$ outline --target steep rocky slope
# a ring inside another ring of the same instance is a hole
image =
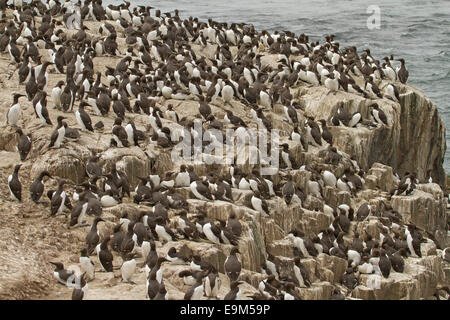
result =
[[[53,268],[48,261],[62,261],[66,267],[77,269],[79,253],[89,227],[70,229],[65,216],[50,217],[49,203],[36,205],[29,199],[27,190],[34,177],[43,170],[48,170],[53,176],[69,180],[68,190],[70,194],[74,185],[86,181],[85,166],[93,151],[100,154],[104,172],[108,172],[113,162],[128,174],[133,189],[138,184],[137,175],[159,174],[163,176],[168,172],[177,172],[182,161],[172,162],[170,151],[148,141],[140,147],[110,148],[110,131],[115,117],[111,111],[109,117],[98,117],[91,113],[93,124],[100,120],[106,125],[104,131],[82,132],[79,141],[67,141],[62,149],[48,149],[48,140],[54,128],[41,127],[30,102],[24,100],[20,126],[33,135],[33,150],[19,173],[26,197],[22,204],[10,201],[6,179],[20,159],[15,149],[17,138],[14,130],[6,125],[1,126],[0,141],[1,158],[0,173],[1,182],[0,217],[0,299],[42,298],[69,299],[72,291],[57,284],[52,275]],[[380,240],[380,228],[387,220],[382,217],[383,203],[390,203],[402,216],[405,222],[411,222],[430,233],[442,248],[449,246],[447,199],[437,183],[420,184],[410,196],[390,196],[389,192],[399,184],[393,173],[416,172],[419,180],[428,179],[427,171],[431,169],[433,180],[445,186],[445,174],[442,165],[445,149],[445,128],[434,104],[419,90],[408,85],[400,85],[400,104],[384,99],[375,100],[387,115],[389,125],[373,128],[362,126],[355,128],[329,126],[337,147],[344,155],[338,166],[325,163],[326,146],[320,148],[309,146],[307,152],[287,138],[294,127],[286,122],[281,104],[266,113],[274,128],[280,130],[281,141],[289,143],[299,163],[332,170],[338,176],[351,166],[350,156],[354,156],[366,173],[364,189],[354,195],[328,187],[323,190],[324,201],[334,209],[341,204],[349,204],[356,211],[362,203],[368,202],[374,207],[372,216],[365,222],[352,222],[350,232],[343,240],[350,241],[355,231],[365,232]],[[264,277],[260,270],[268,252],[275,256],[283,275],[291,275],[293,268],[292,243],[285,237],[290,230],[297,227],[311,237],[326,229],[333,220],[333,216],[324,212],[324,202],[310,194],[303,203],[293,202],[288,207],[280,196],[268,200],[271,217],[262,217],[249,206],[250,191],[233,189],[234,203],[220,201],[206,202],[195,199],[188,188],[176,190],[188,198],[191,216],[206,207],[208,218],[226,220],[230,211],[234,209],[245,229],[239,243],[243,268],[241,279],[248,282],[241,286],[244,296],[256,293],[258,284]],[[429,298],[435,294],[437,285],[450,285],[450,266],[440,258],[441,251],[431,242],[422,243],[423,258],[408,257],[404,274],[393,272],[387,280],[375,275],[361,275],[359,286],[351,292],[340,284],[348,262],[338,257],[321,254],[314,258],[301,259],[314,281],[311,288],[298,288],[302,299],[328,299],[337,285],[348,297],[366,299],[412,299]],[[329,95],[326,88],[301,85],[290,91],[302,108],[297,113],[301,122],[307,116],[329,120],[341,101],[350,112],[359,111],[365,120],[369,118],[369,105],[374,102],[357,95],[341,92]],[[96,279],[89,283],[88,299],[145,299],[145,275],[141,269],[133,277],[136,285],[121,283],[119,269],[114,274],[96,273]],[[172,245],[186,253],[198,253],[221,272],[222,286],[218,297],[223,298],[229,289],[228,279],[223,273],[223,264],[231,249],[231,245],[216,245],[206,241],[197,242],[183,240],[163,245],[157,241],[158,253],[164,254]],[[2,54],[0,62],[0,86],[3,93],[0,97],[0,116],[3,120],[11,102],[12,93],[25,91],[19,86],[15,67],[9,64],[9,55]],[[132,199],[125,198],[121,205],[103,210],[103,219],[107,221],[99,225],[101,236],[109,234],[125,209],[133,218],[142,210],[152,210],[149,206],[132,204]],[[187,289],[177,273],[189,267],[163,264],[166,287],[172,299],[182,299]],[[211,105],[216,118],[223,119],[226,110],[231,110],[252,127],[257,127],[246,106],[236,100],[229,107],[219,99],[217,105]],[[160,98],[158,104],[163,111],[171,103],[180,117],[196,118],[198,102]],[[194,164],[195,172],[202,177],[212,170],[229,178],[228,165]],[[290,170],[295,182],[302,190],[306,190],[311,173],[305,170]],[[132,119],[138,129],[148,133],[150,123],[147,114],[126,114],[127,118]],[[95,57],[95,70],[103,73],[106,66],[115,66],[121,57]],[[50,117],[55,124],[58,115],[67,115],[69,127],[77,127],[74,115],[56,111],[49,102]],[[208,44],[206,48],[192,45],[199,55],[212,56],[216,46]],[[54,71],[49,76],[49,90],[66,77]],[[276,65],[277,55],[266,55],[261,63]],[[286,172],[280,172],[271,177],[276,184],[284,178]],[[173,130],[180,126],[161,118],[164,125]],[[45,189],[56,188],[56,180],[47,180]],[[91,30],[98,30],[99,23],[85,22]],[[114,266],[120,268],[122,258],[115,256]],[[125,39],[119,38],[121,52],[125,51]],[[252,165],[244,165],[242,171],[251,172]],[[47,50],[41,49],[43,57],[48,58]],[[176,210],[169,210],[169,217],[173,218]],[[98,36],[90,30],[89,37]],[[99,270],[97,257],[93,258]]]

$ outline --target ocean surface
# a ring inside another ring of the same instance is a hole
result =
[[[205,21],[209,18],[222,22],[245,22],[254,25],[257,30],[279,31],[288,30],[297,34],[304,33],[310,36],[310,41],[324,40],[324,35],[335,34],[335,39],[342,47],[355,45],[359,50],[370,48],[372,56],[379,60],[393,53],[396,59],[402,57],[406,60],[406,66],[409,71],[409,83],[421,89],[437,106],[447,129],[447,145],[450,149],[450,95],[450,57],[450,0],[382,0],[378,1],[346,0],[284,0],[280,1],[258,0],[198,0],[192,1],[182,0],[140,1],[131,1],[132,5],[150,5],[161,10],[162,13],[178,9],[182,18],[193,16]],[[378,6],[380,14],[380,22],[379,29],[369,29],[366,23],[375,21],[370,17],[376,12],[369,6]],[[450,174],[450,151],[447,150],[444,165],[446,172]],[[121,1],[107,0],[103,4],[121,3]]]

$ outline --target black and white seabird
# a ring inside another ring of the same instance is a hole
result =
[[[216,268],[211,268],[205,278],[203,286],[204,286],[204,292],[207,297],[212,298],[217,298],[217,296],[221,286],[221,280],[218,273],[215,269]]]
[[[175,241],[177,240],[177,236],[175,234],[170,228],[165,225],[163,217],[159,216],[155,219],[156,226],[155,224],[155,231],[158,235],[158,239],[159,238],[161,242],[166,242]]]
[[[26,95],[18,94],[17,93],[13,95],[13,103],[9,110],[7,114],[7,124],[11,126],[17,126],[19,119],[21,111],[21,106],[19,102],[20,98],[25,96]]]
[[[21,202],[22,200],[22,185],[19,179],[18,174],[22,164],[19,164],[15,166],[13,174],[11,174],[8,178],[8,185],[10,193],[12,199]]]
[[[289,148],[289,144],[285,143],[281,145],[282,149],[280,152],[281,158],[283,161],[284,165],[287,170],[290,170],[298,168],[295,158],[293,154]]]
[[[52,122],[49,116],[48,110],[46,106],[47,104],[46,96],[46,92],[44,91],[42,92],[41,93],[41,98],[38,102],[35,107],[35,112],[37,116],[41,121],[44,126],[47,125],[52,125]]]
[[[269,275],[274,275],[276,279],[279,279],[280,274],[279,265],[276,264],[274,259],[276,258],[272,255],[272,254],[268,252],[268,256],[264,263],[261,266],[261,267],[266,274]]]
[[[442,249],[442,259],[448,263],[450,263],[450,247],[449,247]]]
[[[58,185],[58,189],[56,191],[52,196],[51,201],[51,216],[57,215],[58,214],[62,214],[64,209],[65,209],[66,199],[67,196],[65,191],[63,189],[65,183],[67,183],[63,180],[61,180]]]
[[[192,192],[197,199],[208,201],[209,200],[213,200],[213,197],[210,190],[209,189],[202,180],[198,179],[197,181],[193,181],[190,185],[190,188]]]
[[[81,128],[82,131],[87,130],[93,132],[94,130],[92,126],[92,121],[89,115],[85,110],[84,108],[85,106],[89,106],[89,104],[84,101],[80,103],[79,108],[75,113],[75,116],[78,124]]]
[[[195,274],[196,278],[196,281],[185,294],[184,296],[184,300],[200,300],[204,293],[204,289],[203,280],[204,273],[197,273]]]
[[[289,173],[287,176],[287,181],[284,185],[282,189],[282,194],[286,204],[289,205],[291,202],[292,198],[295,193],[295,186],[292,180],[292,177]]]
[[[31,139],[31,135],[25,135],[22,130],[20,128],[16,130],[16,133],[19,134],[17,149],[19,152],[20,157],[21,161],[25,161],[31,149],[32,143]]]
[[[422,257],[421,250],[422,235],[421,234],[419,230],[417,230],[416,226],[411,224],[409,224],[405,230],[406,239],[408,248],[412,256],[418,257]]]
[[[113,127],[112,132],[112,136],[114,140],[119,148],[125,147],[129,147],[128,136],[127,132],[126,131],[122,126],[122,119],[120,118],[116,118]]]
[[[52,90],[51,96],[54,104],[54,108],[58,109],[59,111],[61,108],[61,95],[63,91],[62,86],[64,86],[65,82],[63,80],[59,80],[57,84]]]
[[[66,134],[67,125],[68,124],[62,120],[66,119],[66,118],[62,116],[58,116],[57,120],[58,124],[56,129],[53,132],[51,136],[49,148],[60,148],[64,139]]]
[[[37,203],[41,197],[44,191],[44,185],[42,181],[45,175],[46,176],[52,179],[52,177],[48,171],[42,171],[36,178],[30,186],[30,197],[33,202]]]
[[[84,273],[80,276],[79,281],[79,286],[75,287],[72,293],[72,300],[85,300],[87,296],[88,290],[88,286],[87,282],[85,278],[86,277],[86,273]]]
[[[261,215],[265,216],[269,216],[270,214],[268,207],[268,205],[264,198],[261,195],[259,191],[255,191],[252,196],[250,200],[251,204],[253,209],[259,212],[260,212]]]
[[[355,276],[353,268],[349,267],[348,267],[346,271],[342,277],[342,284],[349,289],[352,290],[358,285],[358,278]]]
[[[97,228],[98,223],[104,220],[99,217],[96,217],[93,222],[92,226],[89,232],[86,236],[85,240],[87,248],[88,254],[92,254],[94,250],[97,246],[98,245],[100,240],[100,236],[99,232]]]
[[[294,258],[294,273],[295,279],[297,282],[298,286],[303,287],[310,287],[311,285],[309,274],[307,270],[301,262],[300,257],[299,258],[298,256]]]
[[[401,58],[396,60],[401,62],[401,66],[397,71],[398,79],[399,79],[401,83],[405,84],[407,81],[409,73],[405,66],[405,60]]]
[[[73,270],[68,270],[64,269],[64,265],[62,263],[58,262],[49,262],[55,266],[55,270],[54,270],[53,274],[56,280],[60,283],[67,286],[68,287],[74,286],[78,283],[78,278]]]
[[[387,118],[385,113],[384,112],[384,111],[379,108],[378,103],[377,105],[376,103],[371,105],[368,107],[372,110],[370,112],[377,124],[386,125],[387,127],[388,123]]]
[[[236,237],[240,237],[242,233],[242,226],[234,211],[231,211],[228,218],[226,226],[227,226]]]
[[[230,283],[230,290],[225,296],[223,300],[240,300],[241,298],[241,291],[239,287],[239,285],[243,283],[244,282],[238,281],[234,281]]]
[[[113,256],[111,252],[109,251],[108,244],[110,240],[110,236],[109,235],[105,237],[100,245],[97,245],[96,249],[98,257],[99,260],[102,267],[105,271],[106,272],[113,272]]]
[[[365,221],[368,217],[370,215],[372,207],[367,202],[363,204],[362,204],[357,211],[356,216],[357,221]]]
[[[171,247],[168,252],[167,254],[167,258],[165,258],[173,264],[178,265],[186,264],[189,263],[189,259],[179,252],[177,252],[175,247]]]
[[[226,274],[230,280],[230,282],[235,281],[237,281],[240,274],[242,268],[241,263],[235,254],[240,253],[238,248],[234,246],[231,250],[230,254],[225,261],[224,265],[224,269]]]
[[[121,271],[122,281],[132,284],[137,284],[131,280],[131,279],[134,274],[136,270],[136,260],[130,255],[123,263],[121,267]]]
[[[93,280],[95,277],[95,265],[91,259],[89,258],[88,251],[86,248],[82,248],[80,252],[80,259],[79,257],[80,268],[82,273],[86,273],[86,280],[89,281]]]

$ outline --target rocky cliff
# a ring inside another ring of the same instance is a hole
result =
[[[328,299],[336,286],[350,298],[369,299],[417,299],[433,297],[438,285],[450,285],[450,265],[441,259],[441,249],[449,245],[447,199],[440,187],[445,185],[445,174],[442,165],[446,149],[444,125],[435,105],[419,90],[410,85],[400,85],[400,104],[383,98],[375,100],[388,117],[388,125],[375,127],[359,126],[355,128],[329,126],[335,145],[344,157],[338,166],[325,163],[325,147],[308,146],[308,152],[288,138],[294,127],[287,122],[281,104],[265,114],[280,133],[282,142],[289,143],[299,163],[333,171],[338,177],[350,166],[352,155],[365,172],[365,183],[361,191],[355,194],[331,188],[323,188],[323,200],[308,194],[304,202],[293,202],[288,206],[279,196],[268,200],[270,217],[261,217],[249,204],[250,191],[233,189],[233,202],[196,200],[188,188],[176,190],[187,198],[191,216],[205,208],[209,218],[226,220],[230,211],[234,210],[243,225],[244,232],[239,241],[243,271],[240,278],[246,282],[241,288],[244,295],[256,294],[258,284],[264,277],[261,266],[270,252],[275,258],[282,275],[291,275],[293,271],[292,243],[285,236],[295,227],[311,237],[327,229],[335,217],[324,209],[324,202],[334,209],[341,204],[348,204],[356,211],[362,203],[369,202],[374,211],[367,221],[351,223],[350,232],[343,241],[350,242],[355,231],[364,232],[379,240],[383,224],[389,224],[383,215],[386,203],[401,215],[404,222],[414,223],[436,241],[422,243],[422,258],[407,257],[404,273],[392,272],[387,280],[375,275],[359,275],[360,284],[352,292],[340,284],[348,264],[345,259],[324,254],[301,260],[311,276],[312,287],[298,289],[302,299]],[[24,190],[25,200],[20,204],[7,200],[9,193],[6,183],[1,183],[0,243],[3,251],[0,260],[0,297],[5,299],[16,298],[70,298],[70,290],[54,283],[50,261],[59,260],[76,269],[88,227],[69,229],[66,216],[49,217],[48,204],[34,205]],[[33,136],[33,149],[21,170],[21,180],[25,191],[39,172],[47,170],[54,176],[70,181],[69,193],[73,192],[73,185],[86,181],[85,166],[93,152],[99,154],[104,172],[108,172],[113,162],[129,176],[133,190],[138,182],[137,175],[158,174],[163,177],[167,172],[178,172],[181,162],[172,162],[169,151],[148,140],[138,148],[110,148],[110,141],[114,115],[99,117],[91,113],[93,124],[101,120],[105,126],[103,131],[83,132],[77,141],[67,141],[62,149],[48,149],[48,140],[54,128],[40,126],[40,121],[34,117],[33,107],[29,101],[23,103],[21,127]],[[303,84],[290,90],[301,107],[297,111],[300,123],[308,116],[329,121],[341,101],[350,113],[359,111],[364,119],[370,118],[368,106],[375,101],[341,91],[330,95],[324,86],[311,87]],[[112,273],[97,273],[95,280],[89,283],[89,299],[145,299],[145,277],[142,269],[132,278],[137,285],[121,283],[119,270]],[[206,241],[196,242],[184,240],[158,246],[158,252],[163,255],[172,245],[188,254],[196,253],[219,270],[223,284],[218,297],[222,298],[228,292],[229,284],[222,266],[232,245],[217,245]],[[0,135],[1,164],[0,171],[1,181],[6,182],[13,166],[21,161],[15,149],[18,137],[13,129],[3,124]],[[18,77],[4,53],[0,65],[2,94],[0,98],[2,120],[10,106],[12,93],[24,90],[18,85]],[[126,197],[119,206],[103,209],[104,224],[99,225],[101,236],[109,234],[125,209],[133,218],[142,210],[152,210],[149,206],[135,204]],[[390,191],[399,185],[394,173],[416,172],[418,180],[428,179],[428,169],[432,172],[433,183],[420,184],[409,196],[390,196]],[[177,274],[184,266],[163,265],[166,288],[172,299],[182,299],[187,288]],[[220,99],[212,108],[215,118],[223,119],[226,110],[230,110],[252,127],[257,127],[246,106],[236,100],[225,106]],[[157,104],[163,111],[172,103],[180,117],[197,118],[198,102],[159,98]],[[196,164],[193,168],[200,177],[212,169],[227,177],[229,166]],[[294,182],[306,191],[311,172],[301,169],[291,171]],[[106,66],[115,66],[121,57],[94,57],[95,69],[103,73]],[[150,124],[147,114],[129,114],[127,118],[132,119],[139,130],[148,132]],[[55,124],[57,115],[67,115],[69,127],[78,127],[74,117],[50,108],[51,119]],[[216,46],[209,44],[205,48],[193,46],[198,55],[209,56],[214,54]],[[53,88],[65,75],[51,71],[48,87]],[[276,65],[277,56],[265,55],[261,63]],[[163,125],[173,130],[181,126],[162,118]],[[278,185],[285,173],[279,172],[270,178]],[[99,23],[85,22],[91,30],[98,30]],[[56,181],[48,180],[45,189],[56,188]],[[125,40],[119,37],[120,50],[125,51]],[[115,257],[114,266],[121,267],[121,257]],[[251,165],[242,167],[244,171],[251,172]],[[169,217],[173,218],[176,210],[169,210]],[[42,56],[47,57],[46,49],[41,49]],[[97,36],[92,32],[88,32],[89,37]],[[176,227],[173,219],[170,226]]]

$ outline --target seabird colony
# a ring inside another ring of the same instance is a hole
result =
[[[0,38],[2,56],[9,59],[19,85],[6,114],[6,125],[16,129],[21,163],[17,165],[7,181],[13,201],[24,201],[28,198],[50,212],[50,218],[68,213],[68,228],[86,228],[85,243],[78,253],[81,274],[65,268],[63,262],[53,261],[55,280],[73,289],[72,299],[87,299],[89,282],[96,281],[97,272],[120,272],[121,280],[132,285],[141,280],[147,283],[141,297],[156,300],[171,299],[163,269],[168,265],[179,265],[178,277],[182,279],[184,299],[218,298],[220,288],[226,287],[223,299],[300,300],[302,289],[312,287],[317,279],[307,262],[322,255],[336,256],[346,261],[347,267],[340,283],[333,283],[332,299],[345,299],[359,284],[363,274],[374,274],[386,279],[394,272],[403,272],[408,259],[421,256],[421,244],[434,241],[432,235],[406,220],[390,205],[390,195],[411,195],[419,182],[414,172],[395,177],[399,182],[378,211],[366,201],[354,208],[347,202],[333,207],[326,203],[324,192],[327,187],[355,198],[364,187],[366,173],[358,163],[355,155],[348,155],[333,145],[333,126],[378,130],[394,125],[380,106],[380,101],[387,99],[400,104],[399,83],[405,84],[409,78],[404,60],[392,56],[377,60],[368,49],[358,54],[357,47],[341,47],[333,35],[326,36],[323,42],[309,40],[308,35],[264,30],[259,32],[250,24],[203,21],[193,17],[182,18],[178,11],[162,13],[150,6],[131,7],[129,2],[103,7],[101,0],[79,1],[76,5],[58,0],[25,2],[0,0],[3,27]],[[262,162],[250,169],[234,165],[200,175],[194,166],[182,163],[178,170],[162,174],[137,172],[139,183],[133,190],[126,172],[114,164],[108,171],[102,165],[102,153],[93,153],[86,165],[85,182],[76,185],[45,170],[39,173],[23,195],[20,174],[21,166],[54,149],[73,147],[83,135],[110,136],[110,148],[152,147],[157,150],[170,150],[184,137],[181,131],[195,137],[194,124],[222,131],[229,127],[243,133],[252,126],[271,131],[275,126],[270,115],[275,112],[281,115],[289,131],[279,149],[280,168],[271,176],[261,175]],[[297,223],[284,234],[290,245],[292,267],[289,272],[280,272],[280,259],[264,249],[259,281],[252,294],[244,295],[242,288],[251,286],[243,275],[243,262],[248,254],[240,244],[243,235],[252,236],[247,224],[248,215],[257,222],[273,219],[273,202],[280,198],[283,206],[301,206],[311,198],[319,203],[320,211],[329,216],[330,225],[314,235]],[[293,95],[294,89],[302,87],[326,87],[324,96],[342,94],[362,96],[369,101],[369,117],[364,119],[360,112],[350,113],[344,103],[339,103],[330,119],[316,119],[306,114],[304,108]],[[188,243],[204,242],[220,248],[226,256],[223,265],[215,265],[202,257],[202,252],[186,251],[176,244],[181,241]],[[136,206],[139,214],[133,215],[125,210],[109,234],[101,234],[102,211],[122,203]],[[53,133],[46,137],[46,145],[30,155],[36,139],[21,123],[33,116],[40,120],[41,128],[52,127]],[[207,210],[209,204],[231,202],[226,220],[220,219]],[[295,154],[294,149],[304,154],[315,149],[321,149],[321,166]],[[193,116],[179,116],[186,101],[195,101],[198,108]],[[375,238],[363,228],[369,219],[375,219],[380,237]],[[48,179],[56,180],[58,187],[46,193],[51,205],[41,203]],[[149,125],[139,129],[131,115],[146,116]],[[246,194],[243,211],[235,203],[237,194]],[[66,75],[53,87],[49,87],[49,76]],[[113,125],[109,128],[102,122],[93,119],[113,117]],[[101,68],[97,63],[106,57],[115,63]],[[307,177],[306,188],[300,187],[298,176]],[[34,112],[24,112],[22,104],[32,105]],[[438,298],[449,288],[436,288]],[[448,262],[450,257],[446,248],[441,257]],[[205,204],[194,208],[192,199]],[[239,108],[248,116],[237,116]]]

